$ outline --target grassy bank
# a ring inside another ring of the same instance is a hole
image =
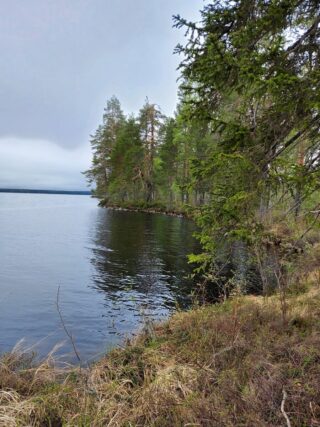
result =
[[[320,291],[318,274],[315,270],[306,276],[304,284],[292,289],[287,296],[287,314],[284,320],[279,296],[263,297],[236,297],[216,306],[196,307],[188,312],[179,312],[166,322],[155,326],[152,334],[139,336],[135,342],[127,343],[123,349],[116,349],[91,368],[58,368],[52,356],[41,364],[34,364],[31,357],[18,351],[2,357],[0,367],[0,425],[8,427],[15,426],[249,426],[286,426],[313,426],[320,426]]]

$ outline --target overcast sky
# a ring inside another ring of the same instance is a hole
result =
[[[159,104],[165,114],[172,114],[176,105],[178,56],[172,54],[175,45],[183,39],[183,32],[172,28],[172,14],[179,14],[189,19],[198,19],[198,11],[203,5],[203,0],[0,0],[0,187],[64,189],[86,189],[85,181],[80,172],[89,167],[91,158],[89,136],[100,123],[106,100],[114,94],[119,98],[125,113],[138,112],[147,95],[152,102]]]

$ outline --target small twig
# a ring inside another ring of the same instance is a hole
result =
[[[289,418],[286,412],[285,411],[284,407],[286,399],[287,399],[287,394],[284,388],[283,391],[283,398],[281,404],[281,411],[283,415],[286,420],[287,424],[287,427],[291,427],[290,419]]]
[[[310,212],[314,213],[318,213],[317,214],[314,220],[310,226],[306,229],[300,237],[299,239],[301,240],[301,239],[305,237],[308,232],[311,231],[318,220],[320,215],[320,211],[310,211]]]
[[[224,348],[217,352],[212,355],[212,360],[209,365],[203,366],[197,365],[200,367],[211,372],[216,372],[210,369],[210,368],[213,364],[214,365],[216,357],[235,349],[238,345],[237,346],[236,341],[238,337],[236,337],[232,345],[229,346]]]
[[[234,343],[233,345],[231,345],[215,353],[214,353],[212,357],[215,358],[221,355],[234,349],[235,347]]]
[[[65,324],[62,314],[59,304],[60,286],[60,284],[58,287],[56,301],[56,306],[61,322],[63,328],[66,334],[70,340],[75,354],[79,362],[81,363],[81,359],[75,345],[75,343],[72,335],[68,330]]]

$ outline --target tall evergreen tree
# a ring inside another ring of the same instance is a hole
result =
[[[110,160],[112,151],[115,144],[118,132],[124,122],[125,118],[121,108],[119,100],[114,96],[107,101],[107,105],[104,110],[103,119],[103,123],[99,127],[91,139],[91,145],[93,153],[93,162],[92,166],[85,174],[90,182],[95,182],[96,186],[95,190],[95,194],[100,197],[105,197],[106,195],[109,177],[112,171]]]
[[[154,173],[154,163],[155,157],[159,143],[159,133],[163,117],[158,107],[154,104],[150,103],[147,98],[144,106],[141,108],[139,116],[140,129],[142,142],[144,146],[144,153],[145,153],[143,165],[143,169],[140,174],[143,178],[145,187],[145,198],[146,202],[150,202],[154,200],[155,196]]]
[[[174,186],[177,175],[177,166],[178,146],[175,141],[176,121],[172,118],[168,118],[165,122],[161,130],[161,140],[162,142],[159,148],[159,154],[160,166],[158,172],[158,180],[159,194],[163,193],[162,198],[166,201],[171,209],[174,205]]]
[[[117,138],[112,150],[110,162],[112,172],[111,172],[108,189],[108,198],[115,203],[119,202],[140,200],[143,196],[143,181],[139,174],[139,170],[144,158],[143,148],[140,136],[140,127],[135,118],[131,116],[121,127],[117,134]]]
[[[284,184],[300,194],[303,183],[307,183],[311,192],[316,188],[315,177],[319,175],[319,141],[318,132],[320,124],[319,105],[320,84],[319,71],[320,5],[318,1],[285,0],[274,1],[239,0],[230,2],[215,1],[203,7],[201,23],[188,22],[180,17],[175,17],[175,26],[187,28],[189,36],[187,43],[176,50],[185,56],[180,66],[184,81],[181,87],[188,102],[191,118],[206,119],[212,136],[211,147],[204,161],[198,163],[194,171],[196,175],[210,182],[210,201],[203,209],[199,217],[199,224],[202,228],[201,240],[207,253],[208,259],[214,260],[218,242],[243,239],[250,243],[255,237],[257,230],[262,227],[270,205]],[[287,160],[292,150],[301,145],[299,166],[293,168]],[[297,199],[301,206],[301,195]]]

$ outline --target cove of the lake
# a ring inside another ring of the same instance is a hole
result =
[[[194,225],[186,219],[158,214],[136,213],[99,208],[95,199],[80,195],[14,194],[0,193],[0,206],[0,353],[9,351],[23,338],[23,347],[44,356],[52,350],[57,343],[65,342],[57,353],[73,360],[72,346],[62,327],[56,305],[57,292],[60,285],[59,306],[66,326],[73,337],[82,360],[87,361],[95,359],[140,329],[147,315],[156,320],[166,317],[178,307],[186,307],[190,300],[191,280],[186,277],[192,271],[185,256],[195,250],[197,244],[192,236]]]

